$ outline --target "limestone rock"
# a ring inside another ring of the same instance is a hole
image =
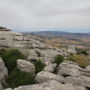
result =
[[[0,60],[0,82],[1,84],[5,84],[5,80],[8,75],[8,71],[1,57]]]
[[[32,61],[32,62],[36,60],[42,59],[42,57],[37,54],[38,53],[36,52],[41,53],[35,49],[31,49],[33,50],[30,50],[28,58],[28,60]]]
[[[53,80],[51,81],[50,81],[40,84],[33,85],[25,86],[21,86],[17,88],[13,89],[16,90],[87,90],[83,87],[75,86],[68,84],[62,84]]]
[[[1,84],[0,85],[0,90],[3,90],[3,88]]]
[[[35,66],[31,63],[25,60],[19,59],[17,61],[17,66],[21,71],[28,72],[35,73]]]
[[[6,88],[8,89],[3,89],[6,90],[14,90],[10,88]]]
[[[40,83],[45,82],[51,80],[55,80],[61,82],[65,82],[62,80],[64,80],[62,76],[61,77],[52,73],[48,72],[41,71],[43,72],[38,73],[36,77],[36,81]]]
[[[82,73],[79,71],[80,67],[74,63],[69,61],[66,61],[64,62],[63,63],[59,65],[58,71],[58,75],[73,76],[78,76]]]
[[[90,72],[90,65],[88,65],[85,69]]]
[[[81,86],[88,87],[90,88],[90,78],[85,76],[81,76],[83,75],[76,77],[66,77],[65,82],[74,84],[75,85]]]
[[[49,72],[54,72],[56,65],[57,64],[53,64],[51,63],[45,67],[44,70],[44,71]]]

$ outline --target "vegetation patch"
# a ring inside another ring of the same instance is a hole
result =
[[[61,55],[56,55],[53,63],[56,63],[57,65],[53,73],[57,74],[57,72],[59,64],[60,64],[64,61],[64,57]]]
[[[4,61],[6,66],[8,69],[9,73],[13,71],[12,70],[16,67],[17,60],[20,59],[27,59],[25,57],[19,50],[15,49],[12,49],[8,50],[1,50],[0,53],[1,51],[0,55]]]
[[[35,72],[36,74],[43,70],[43,69],[45,66],[45,64],[40,60],[36,60],[36,62],[34,62],[35,68]]]
[[[74,55],[72,56],[71,57],[70,55],[69,60],[76,62],[79,66],[83,68],[87,66],[88,65],[90,65],[90,60],[84,55]]]
[[[61,55],[57,55],[56,54],[55,59],[53,63],[56,63],[58,65],[64,61],[64,57]]]
[[[12,72],[7,79],[7,83],[8,83],[7,87],[12,87],[13,88],[23,85],[30,85],[35,83],[35,77],[32,73],[24,72],[20,71],[19,69],[15,68]]]
[[[9,87],[13,88],[23,85],[28,85],[36,83],[35,82],[35,77],[32,73],[24,72],[20,71],[16,66],[17,66],[17,60],[20,59],[26,59],[26,58],[19,50],[15,49],[6,50],[2,49],[1,51],[0,49],[0,55],[4,61],[7,68],[9,72],[9,75],[6,81],[7,81],[7,86],[5,87]]]

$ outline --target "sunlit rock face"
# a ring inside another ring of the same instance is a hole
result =
[[[13,47],[18,48],[30,48],[31,46],[31,42],[29,37],[21,33],[15,32],[12,31],[4,27],[0,27],[0,46],[5,47],[11,47],[15,48]]]

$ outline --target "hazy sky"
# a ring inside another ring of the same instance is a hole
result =
[[[41,30],[50,29],[50,30],[54,28],[60,30],[58,29],[63,30],[65,29],[66,31],[68,30],[72,30],[76,31],[77,30],[85,32],[85,31],[82,30],[87,30],[89,33],[90,27],[90,0],[0,0],[0,25],[3,26],[7,26],[5,27],[11,28],[15,30],[25,30],[23,31],[32,30],[36,30],[43,29]],[[34,28],[36,29],[31,29]]]

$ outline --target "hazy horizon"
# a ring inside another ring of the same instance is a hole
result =
[[[33,32],[46,31],[59,31],[64,32],[77,33],[90,33],[90,30],[85,30],[81,29],[83,30],[77,29],[65,29],[53,28],[55,29],[51,28],[31,28],[33,29],[29,28],[31,29],[12,29],[13,31],[22,32]]]
[[[0,0],[0,26],[3,26],[11,29],[15,31],[21,32],[22,31],[40,31],[51,30],[53,31],[57,30],[61,31],[76,32],[86,33],[90,32],[90,0]]]

